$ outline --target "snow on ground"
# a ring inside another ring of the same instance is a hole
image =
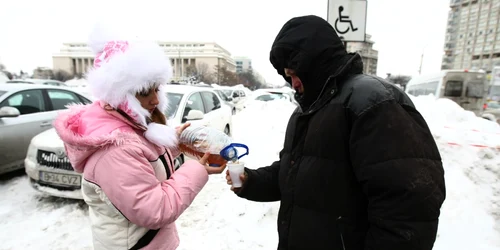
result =
[[[442,209],[437,240],[434,249],[438,250],[457,249],[470,249],[487,250],[500,248],[500,185],[498,180],[500,175],[500,155],[498,150],[494,149],[500,142],[500,129],[498,125],[473,116],[448,100],[436,100],[426,97],[413,98],[415,103],[428,122],[439,146],[443,159],[447,189],[447,197]],[[180,250],[203,249],[275,249],[277,245],[276,219],[279,203],[256,203],[239,198],[232,193],[226,184],[224,175],[212,175],[209,182],[193,203],[179,219],[177,223],[181,241]],[[91,249],[91,234],[87,217],[88,211],[82,202],[49,197],[39,194],[30,188],[26,175],[5,181],[0,181],[0,231],[1,249]],[[278,153],[281,148],[288,118],[295,108],[291,103],[277,102],[256,102],[235,116],[233,122],[235,142],[246,143],[250,148],[250,155],[242,158],[248,168],[256,168],[268,165],[278,158]],[[479,148],[471,145],[482,145],[487,147]]]

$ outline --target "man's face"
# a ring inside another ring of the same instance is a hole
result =
[[[304,93],[304,87],[299,77],[297,76],[295,71],[291,69],[285,68],[284,71],[286,76],[291,78],[292,86],[292,87],[297,93],[302,94]]]

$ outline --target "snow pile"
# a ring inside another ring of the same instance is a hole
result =
[[[279,158],[279,153],[283,146],[285,131],[290,116],[296,108],[291,102],[282,100],[284,101],[270,101],[266,102],[260,101],[250,101],[246,103],[246,108],[233,117],[233,126],[235,129],[233,136],[236,142],[247,144],[251,150],[251,155],[255,157],[249,157],[244,160],[249,168],[258,167],[269,165],[274,161]]]
[[[411,96],[416,108],[426,120],[439,146],[445,170],[447,197],[442,207],[438,235],[434,250],[455,249],[500,249],[500,186],[499,182],[500,176],[500,152],[497,148],[500,144],[500,126],[496,123],[476,116],[471,112],[465,110],[449,99],[437,99],[432,96],[423,96],[415,97]]]
[[[427,122],[436,140],[443,142],[464,145],[472,145],[497,148],[495,147],[500,147],[500,124],[476,116],[473,112],[465,110],[452,100],[448,99],[436,99],[433,95],[416,97],[410,96],[415,105]]]

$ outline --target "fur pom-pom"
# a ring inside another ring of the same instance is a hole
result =
[[[177,136],[176,131],[175,129],[166,125],[164,125],[156,123],[151,123],[147,125],[147,130],[144,134],[147,140],[159,146],[161,146],[169,148],[177,148],[178,146],[178,140]]]
[[[118,29],[118,25],[114,25],[111,23],[102,21],[95,24],[93,29],[89,36],[88,40],[88,44],[94,54],[102,52],[107,42],[121,40],[125,40],[127,39],[123,34],[123,32]]]

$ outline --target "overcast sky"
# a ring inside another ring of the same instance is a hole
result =
[[[31,72],[37,66],[52,67],[52,54],[58,51],[63,42],[78,41],[86,42],[89,33],[95,22],[104,18],[128,19],[122,25],[141,36],[150,39],[170,41],[215,41],[231,52],[233,56],[247,56],[253,60],[253,66],[269,83],[280,84],[284,81],[276,72],[268,60],[270,47],[278,31],[286,21],[295,16],[312,14],[327,18],[327,0],[254,0],[250,1],[228,0],[171,0],[155,1],[151,0],[131,1],[87,0],[83,1],[63,0],[0,0],[0,61],[11,71],[27,70]],[[449,0],[368,0],[367,31],[375,42],[374,48],[379,50],[378,75],[384,77],[386,73],[415,75],[418,71],[421,55],[424,50],[423,73],[439,71],[442,59]]]

